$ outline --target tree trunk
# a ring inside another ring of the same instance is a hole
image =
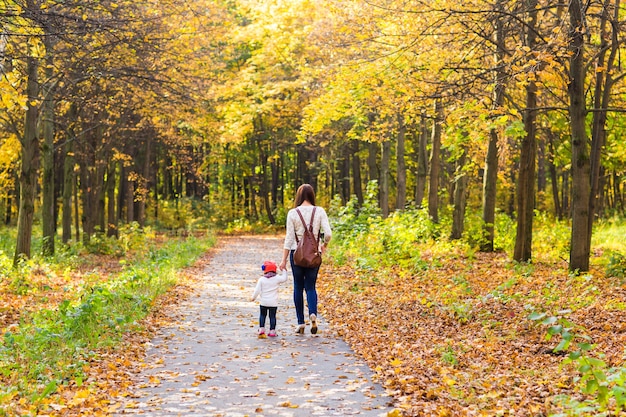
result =
[[[466,152],[464,149],[456,162],[456,166],[454,184],[454,202],[453,217],[452,230],[450,238],[454,240],[457,239],[461,239],[464,229],[464,220],[466,204],[467,188],[467,176],[465,172]]]
[[[71,239],[72,217],[72,196],[74,191],[75,177],[74,171],[75,161],[73,152],[75,136],[74,131],[70,128],[67,133],[66,141],[64,147],[63,191],[62,192],[63,197],[62,222],[62,240],[66,245]],[[72,104],[68,112],[68,116],[70,119],[70,124],[76,113],[76,106]]]
[[[568,89],[570,103],[569,108],[571,135],[572,179],[572,226],[570,246],[570,262],[569,267],[571,271],[589,271],[590,248],[589,205],[591,192],[590,175],[590,159],[585,122],[586,113],[585,88],[584,35],[586,31],[583,12],[580,0],[570,1],[568,6],[570,19],[569,38],[569,48],[571,52],[570,65],[570,79]]]
[[[347,203],[350,198],[350,177],[351,155],[351,147],[349,142],[344,142],[340,147],[339,151],[341,154],[337,161],[339,166],[339,171],[338,186],[340,193],[341,198],[344,205]]]
[[[37,74],[39,65],[37,59],[33,57],[27,57],[27,95],[28,99],[24,125],[24,134],[21,141],[21,166],[19,178],[20,186],[20,197],[17,228],[17,239],[14,260],[15,265],[23,258],[30,258],[35,198],[37,183],[39,159],[39,140],[37,132],[38,110],[35,104],[38,98],[39,91]]]
[[[356,195],[359,206],[362,206],[364,202],[364,198],[362,185],[361,172],[361,164],[359,154],[359,140],[352,140],[352,168],[353,186],[354,194]]]
[[[489,136],[488,148],[485,160],[485,168],[483,180],[482,201],[483,239],[481,250],[487,252],[492,252],[494,248],[495,230],[494,232],[497,188],[497,182],[499,151],[498,146],[499,138],[497,129],[490,129]]]
[[[368,165],[368,181],[379,181],[379,173],[377,164],[378,144],[373,142],[368,142],[368,157],[367,161]]]
[[[73,190],[73,203],[74,215],[75,237],[75,241],[79,243],[81,239],[80,220],[79,193],[79,189],[78,180],[75,173],[72,178],[73,180],[72,188]]]
[[[621,186],[620,188],[621,182],[621,178],[616,171],[613,171],[613,194],[615,194],[615,207],[619,209],[622,215],[624,214],[624,199],[622,193]]]
[[[406,126],[403,115],[399,113],[397,116],[398,124],[398,130],[396,148],[396,169],[397,173],[396,176],[397,180],[396,185],[396,210],[404,210],[406,207],[406,174],[405,151],[405,146]]]
[[[263,146],[263,142],[260,136],[256,142],[258,147],[259,158],[261,166],[261,190],[260,190],[266,213],[267,214],[269,223],[273,225],[276,221],[273,214],[272,209],[270,194],[270,187],[271,179],[268,171],[270,171],[268,168],[268,157]]]
[[[42,227],[43,231],[42,256],[52,256],[55,251],[56,219],[55,216],[55,191],[54,160],[54,90],[52,50],[52,45],[47,36],[45,42],[47,51],[45,75],[46,73],[46,83],[43,89],[44,96],[43,103],[42,120],[41,120],[43,139],[42,150],[41,148],[43,167],[42,190],[43,199],[42,204]]]
[[[489,131],[489,143],[487,146],[487,154],[485,158],[485,173],[483,177],[483,202],[482,200],[483,239],[481,243],[481,250],[485,252],[493,252],[494,248],[496,213],[496,200],[498,185],[498,156],[499,152],[498,145],[499,140],[497,128],[493,127]],[[504,99],[506,74],[504,70],[504,55],[506,52],[506,44],[504,28],[504,0],[498,0],[496,3],[496,10],[494,38],[495,50],[494,56],[496,69],[494,74],[495,82],[493,93],[493,99],[492,108],[495,114],[499,115],[504,105]]]
[[[135,221],[135,209],[134,205],[135,195],[135,184],[133,179],[129,176],[126,180],[126,219],[128,224],[129,224]],[[128,174],[132,174],[129,171]]]
[[[391,148],[391,142],[388,140],[384,140],[381,145],[381,167],[379,193],[379,206],[380,206],[383,218],[387,218],[389,215],[389,176],[390,170]]]
[[[83,243],[88,244],[95,229],[94,215],[96,211],[95,205],[90,192],[93,186],[91,182],[93,179],[89,174],[89,165],[84,161],[79,161],[80,171],[80,186],[82,201],[82,208],[83,210],[81,218],[83,233]]]
[[[118,179],[118,194],[116,203],[116,207],[117,213],[116,218],[118,219],[118,223],[121,224],[124,218],[125,201],[127,194],[127,171],[125,166],[123,162],[120,162],[120,169]],[[174,197],[173,193],[171,197]]]
[[[533,80],[529,80],[526,89],[526,109],[524,113],[524,124],[526,135],[522,140],[520,155],[520,166],[517,187],[517,231],[513,259],[519,262],[529,261],[532,257],[532,231],[535,202],[536,146],[536,117],[537,97],[537,86]],[[536,44],[536,35],[535,28],[537,20],[537,0],[525,0],[525,5],[529,15],[527,41],[527,45],[533,52]]]
[[[116,176],[116,172],[117,162],[113,160],[109,162],[106,184],[107,204],[107,236],[112,237],[118,237],[116,202],[115,194]]]
[[[419,135],[417,148],[418,150],[417,173],[415,195],[415,199],[416,207],[421,208],[423,203],[428,172],[428,162],[427,151],[428,133],[427,120],[426,116],[422,113],[421,122],[421,127]]]
[[[281,160],[278,156],[279,151],[276,139],[272,137],[271,148],[271,157],[270,161],[271,177],[271,185],[272,207],[278,207],[279,203],[279,188],[281,187],[281,183],[279,178],[280,170],[280,164],[279,166]],[[209,183],[207,180],[207,184]]]
[[[431,220],[435,223],[439,222],[438,212],[439,202],[438,194],[439,190],[439,183],[440,167],[441,163],[440,159],[441,147],[441,125],[443,118],[443,110],[441,100],[437,99],[435,102],[435,116],[433,124],[431,141],[432,145],[430,160],[430,176],[428,202],[428,210]]]
[[[143,161],[142,174],[139,180],[139,184],[137,192],[138,196],[138,203],[137,218],[141,227],[145,227],[146,217],[146,203],[148,195],[150,172],[150,167],[152,144],[152,139],[148,136],[146,139],[145,152],[143,156],[144,160]]]
[[[551,181],[551,187],[556,216],[559,220],[563,220],[563,211],[561,207],[561,202],[558,189],[558,177],[556,167],[554,161],[555,156],[554,143],[554,134],[549,128],[547,133],[548,143],[548,153],[547,157],[548,169]]]
[[[601,191],[600,183],[601,165],[601,154],[604,147],[606,132],[607,111],[610,101],[612,88],[614,81],[612,75],[616,57],[620,47],[617,24],[611,28],[611,36],[610,55],[606,60],[606,53],[609,49],[607,27],[610,21],[619,23],[620,0],[615,0],[614,15],[610,18],[609,13],[611,0],[605,0],[600,19],[600,51],[597,58],[594,100],[594,109],[592,127],[592,141],[590,155],[590,192],[587,233],[587,245],[590,251],[594,219],[600,203]]]
[[[10,225],[12,221],[13,199],[19,196],[19,179],[16,174],[12,169],[11,171],[11,177],[14,177],[12,190],[7,190],[6,205],[5,215],[4,222],[6,226]]]
[[[562,210],[564,214],[567,218],[571,218],[571,213],[570,198],[571,194],[570,177],[569,171],[562,172],[562,183],[561,187],[562,191],[561,193],[562,199]]]
[[[481,247],[481,251],[492,252],[494,249],[494,242],[495,234],[494,230],[497,189],[497,184],[499,149],[498,147],[499,137],[498,131],[495,127],[490,129],[488,147],[485,162],[485,167],[483,180],[482,201],[483,240]],[[504,70],[505,40],[505,35],[503,18],[504,0],[498,0],[496,4],[497,14],[495,18],[495,29],[494,36],[495,50],[494,57],[496,62],[495,66],[496,68],[494,76],[495,80],[493,95],[492,109],[498,114],[501,112],[504,104],[505,86],[506,74]]]

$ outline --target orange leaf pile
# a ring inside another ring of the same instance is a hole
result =
[[[322,307],[334,330],[345,338],[352,347],[376,372],[380,382],[393,394],[407,415],[491,416],[496,415],[534,416],[556,412],[553,397],[558,394],[580,395],[573,378],[577,375],[573,367],[560,368],[564,356],[553,352],[556,343],[545,339],[545,330],[527,318],[532,311],[573,310],[567,319],[582,326],[610,365],[621,365],[626,341],[626,290],[625,285],[605,277],[598,270],[585,277],[571,277],[564,266],[537,264],[517,271],[505,254],[477,254],[473,260],[461,255],[439,262],[431,262],[431,267],[420,273],[408,274],[404,271],[360,271],[355,268],[325,263],[318,282]]]

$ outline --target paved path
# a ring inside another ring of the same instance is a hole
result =
[[[260,266],[265,259],[280,261],[282,241],[276,238],[258,237],[230,237],[222,239],[205,272],[204,287],[198,296],[182,303],[183,318],[170,328],[164,328],[152,343],[147,360],[149,366],[141,375],[133,398],[119,415],[182,416],[192,415],[233,417],[240,416],[384,416],[392,409],[381,387],[371,381],[371,371],[342,340],[334,336],[321,316],[318,321],[321,333],[311,335],[308,328],[305,335],[295,335],[295,312],[291,301],[292,281],[288,280],[281,288],[276,338],[259,339],[256,335],[259,306],[249,300],[261,271]]]

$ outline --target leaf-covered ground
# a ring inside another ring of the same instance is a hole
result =
[[[583,399],[575,380],[579,375],[575,367],[561,365],[568,351],[556,353],[552,349],[561,341],[558,335],[546,341],[546,327],[528,319],[530,313],[543,313],[568,320],[576,325],[575,334],[588,337],[595,346],[591,353],[597,356],[601,353],[609,366],[624,366],[626,339],[626,283],[596,271],[579,276],[569,274],[564,264],[515,265],[503,254],[477,254],[471,257],[460,255],[439,259],[424,257],[423,269],[412,273],[361,269],[325,262],[319,280],[320,300],[324,317],[368,363],[377,373],[380,381],[394,396],[406,416],[545,416],[560,411],[554,397],[560,393]],[[80,386],[71,382],[58,388],[56,393],[38,402],[38,409],[47,409],[46,415],[71,416],[108,416],[118,411],[119,403],[112,400],[128,391],[135,374],[144,367],[145,345],[155,330],[176,317],[174,306],[196,291],[201,270],[209,259],[209,255],[181,274],[181,282],[158,300],[151,314],[134,333],[127,333],[121,345],[99,353],[85,371],[88,376]],[[86,270],[64,275],[36,269],[24,291],[16,291],[15,283],[3,283],[0,313],[0,323],[5,331],[18,323],[23,312],[56,305],[75,286],[81,286],[85,281],[106,280],[109,272],[118,270],[120,265],[105,256],[94,260]],[[36,415],[27,398],[3,399],[23,415]]]
[[[580,391],[574,382],[578,374],[573,366],[560,366],[568,352],[554,352],[560,336],[546,340],[546,327],[528,319],[529,314],[545,312],[559,319],[563,318],[579,326],[571,331],[580,336],[588,336],[595,347],[591,353],[607,355],[604,359],[609,366],[623,366],[626,342],[626,284],[617,280],[607,278],[597,271],[581,276],[571,276],[563,265],[535,264],[531,266],[513,265],[505,254],[478,254],[471,258],[460,256],[443,260],[425,259],[430,266],[414,273],[383,273],[372,270],[357,270],[344,266],[325,264],[320,282],[321,299],[326,317],[378,374],[385,387],[392,392],[407,415],[470,416],[545,416],[559,411],[553,397],[561,393],[579,397]]]

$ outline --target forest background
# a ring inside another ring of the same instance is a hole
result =
[[[376,353],[350,328],[345,335],[381,374],[407,414],[425,411],[505,413],[522,409],[531,414],[623,413],[626,402],[624,355],[625,270],[624,183],[626,151],[621,135],[625,120],[623,51],[626,10],[619,0],[338,1],[275,0],[117,1],[1,0],[0,5],[0,213],[3,217],[1,264],[3,299],[2,373],[8,381],[1,396],[12,407],[31,407],[35,414],[66,387],[81,387],[85,372],[56,358],[34,369],[23,348],[37,339],[43,352],[65,332],[74,334],[115,300],[127,302],[104,327],[114,334],[127,332],[137,318],[120,315],[119,311],[145,311],[176,279],[154,285],[151,266],[183,267],[211,244],[213,231],[252,231],[264,225],[282,226],[298,184],[313,184],[320,204],[329,208],[335,229],[334,276],[342,279],[325,290],[341,327],[353,321],[332,299],[364,298],[378,310],[407,315],[415,327],[426,316],[442,319],[455,333],[428,351],[439,365],[423,370],[415,334],[396,328],[399,339]],[[481,361],[469,356],[477,345],[481,353],[505,351],[512,346],[525,367],[524,376],[514,373],[521,363],[512,363],[500,381],[477,381],[470,369]],[[71,358],[90,356],[98,337],[74,345]],[[108,275],[95,279],[90,261],[116,276],[103,287]],[[480,332],[481,343],[457,340],[469,330]],[[71,282],[79,276],[80,286],[54,285],[55,279]],[[535,387],[519,398],[514,384]],[[383,288],[387,305],[368,292]],[[185,261],[167,261],[175,246]],[[372,324],[373,334],[392,325],[387,323]],[[53,328],[55,313],[68,328]],[[132,266],[119,258],[142,259]],[[136,293],[157,286],[155,294]],[[14,376],[26,368],[24,380]]]

